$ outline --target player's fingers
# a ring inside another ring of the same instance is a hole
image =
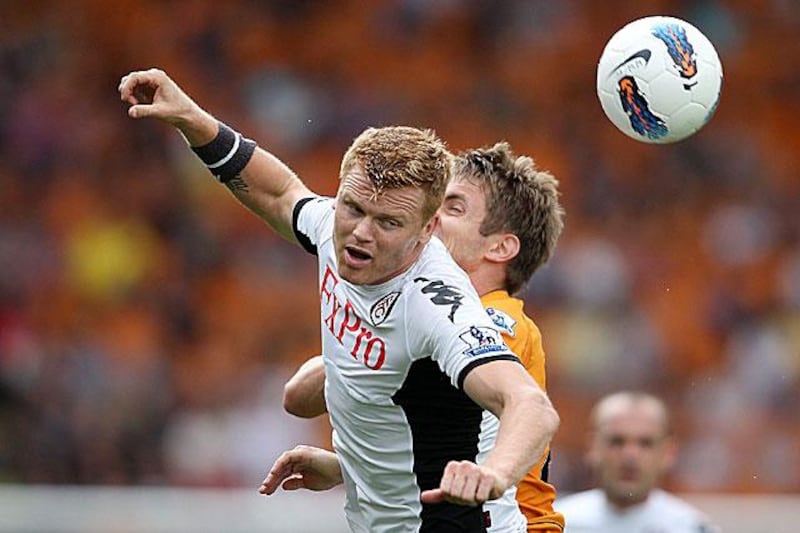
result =
[[[122,77],[118,85],[118,89],[120,96],[123,101],[127,101],[131,94],[132,77],[134,73],[130,73]]]
[[[282,481],[293,474],[293,464],[291,452],[284,452],[273,464],[262,483],[261,493],[268,495],[274,493]]]
[[[118,87],[118,91],[120,94],[120,98],[122,101],[129,102],[130,94],[127,84],[127,75],[120,80]]]
[[[132,118],[161,117],[167,117],[170,113],[168,106],[158,103],[139,103],[128,108],[128,115]]]
[[[136,104],[128,108],[128,113],[129,117],[134,118],[142,118],[152,116],[155,114],[154,105],[150,104]]]
[[[131,100],[134,96],[133,94],[136,86],[143,83],[149,83],[147,75],[144,71],[134,71],[122,77],[118,86],[118,90],[123,101],[127,101],[131,103],[137,103]]]
[[[274,493],[278,487],[280,483],[286,476],[275,475],[273,472],[270,472],[264,480],[259,491],[261,493],[266,495],[270,495]]]
[[[270,490],[270,487],[267,486],[266,479],[259,488],[258,491],[261,494],[266,495],[270,495],[275,490]]]
[[[452,462],[447,465],[447,469],[451,473],[448,477],[449,481],[447,486],[441,485],[447,496],[449,501],[458,500],[462,500],[467,488],[467,482],[470,474],[467,466],[462,463]]]
[[[440,485],[443,499],[449,502],[461,505],[475,505],[475,491],[477,487],[480,471],[478,466],[468,461],[450,461],[446,467]]]
[[[477,503],[482,503],[490,499],[491,492],[494,487],[494,478],[489,476],[481,476],[476,489],[475,494],[475,498]]]
[[[300,489],[305,488],[305,482],[303,476],[300,474],[294,474],[287,478],[281,485],[284,490],[288,491]]]
[[[479,473],[473,472],[466,476],[462,476],[461,486],[460,491],[453,495],[462,502],[468,505],[475,505],[478,503],[483,503],[476,500],[476,491],[479,485],[480,479]]]
[[[454,467],[453,468],[454,462],[452,461],[446,465],[440,483],[439,487],[443,495],[445,496],[451,493],[452,484],[455,476]]]
[[[445,501],[444,494],[441,488],[426,490],[421,493],[421,502],[427,504],[433,504],[440,503]]]
[[[147,100],[142,94],[147,94],[151,98],[152,94],[156,89],[165,85],[170,80],[162,70],[153,68],[145,71],[134,71],[122,77],[119,84],[118,89],[122,100],[132,104],[137,104],[142,103]]]

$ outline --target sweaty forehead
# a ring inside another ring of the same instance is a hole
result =
[[[368,178],[366,174],[360,166],[356,165],[341,177],[340,185],[339,189],[359,196],[368,195],[376,196],[380,191],[380,187]]]
[[[445,196],[448,197],[461,197],[473,201],[479,200],[485,197],[485,192],[479,183],[466,179],[452,179],[447,186]]]
[[[356,203],[363,209],[368,210],[373,209],[394,214],[409,214],[421,212],[422,200],[422,190],[413,186],[406,186],[380,189],[359,170],[345,174],[341,181],[338,194],[343,201]]]

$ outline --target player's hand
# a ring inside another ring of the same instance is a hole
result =
[[[439,488],[423,491],[421,495],[421,501],[428,504],[439,503],[445,501],[461,505],[472,506],[477,506],[488,500],[495,499],[501,496],[506,488],[496,473],[488,467],[481,466],[469,461],[450,461],[445,468]]]
[[[310,446],[300,445],[291,450],[285,452],[276,460],[259,489],[260,494],[272,495],[280,485],[285,490],[295,490],[304,488],[309,490],[318,491],[327,490],[343,482],[340,466],[336,454],[330,451]]]
[[[122,78],[118,88],[121,100],[129,104],[128,115],[133,118],[140,118],[151,117],[160,119],[178,127],[183,131],[187,129],[196,129],[200,124],[204,127],[211,125],[216,129],[216,122],[206,113],[163,71],[159,69],[153,68],[148,70],[131,72]]]

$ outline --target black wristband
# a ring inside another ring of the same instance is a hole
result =
[[[251,158],[256,148],[256,143],[250,139],[246,138],[223,123],[218,122],[219,129],[217,135],[209,144],[191,148],[194,152],[203,162],[211,172],[220,182],[225,183],[235,178],[240,174]]]

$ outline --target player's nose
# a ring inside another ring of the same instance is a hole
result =
[[[370,242],[373,238],[373,222],[367,217],[362,217],[353,229],[352,234],[359,242]]]

